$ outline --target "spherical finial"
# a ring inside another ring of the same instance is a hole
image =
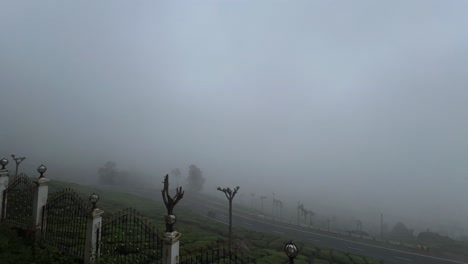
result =
[[[5,158],[4,158],[0,160],[0,165],[2,166],[2,170],[5,170],[5,166],[10,162]]]
[[[166,223],[166,224],[171,225],[175,224],[176,222],[176,216],[174,215],[167,215],[165,219]]]
[[[43,174],[47,171],[47,167],[45,165],[41,164],[37,169],[37,170],[40,174],[39,178],[43,178],[44,177]]]
[[[298,249],[295,244],[291,243],[293,242],[291,241],[285,245],[284,250],[285,253],[290,259],[294,259],[298,254]]]
[[[89,200],[93,205],[93,209],[97,208],[96,207],[96,204],[99,200],[99,195],[95,193],[94,192],[91,196],[90,194]]]

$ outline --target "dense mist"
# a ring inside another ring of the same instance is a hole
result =
[[[161,182],[164,175],[179,167],[183,177],[187,177],[190,164],[198,165],[206,179],[204,192],[216,194],[216,186],[240,186],[247,204],[251,192],[271,197],[273,191],[293,213],[299,200],[319,215],[362,220],[365,227],[379,224],[381,212],[389,223],[403,221],[416,230],[442,230],[450,236],[468,235],[468,161],[468,22],[466,1],[270,1],[4,1],[0,2],[0,90],[2,121],[0,132],[1,156],[15,154],[27,157],[21,168],[31,174],[41,162],[49,166],[47,177],[96,183],[98,169],[108,161],[114,161],[121,170],[138,173],[140,182]]]

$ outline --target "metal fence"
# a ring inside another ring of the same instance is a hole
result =
[[[52,199],[43,207],[41,234],[41,242],[45,245],[52,246],[56,248],[60,251],[76,258],[80,259],[84,259],[84,254],[86,239],[87,214],[92,210],[73,190],[67,188],[52,195]]]
[[[25,174],[21,174],[16,177],[13,180],[3,192],[3,205],[2,222],[3,222],[17,228],[28,230],[33,226],[32,210],[33,199],[34,185],[30,178]]]
[[[98,244],[100,253],[99,260],[106,260],[112,263],[162,263],[162,240],[153,224],[151,223],[134,209],[128,208],[111,217],[103,218],[103,222],[96,235],[98,239],[100,231],[101,239]]]

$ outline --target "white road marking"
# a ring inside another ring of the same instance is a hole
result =
[[[353,247],[347,247],[350,249],[358,251],[363,251],[365,250]]]
[[[400,259],[406,261],[412,262],[413,260],[405,258],[395,256],[396,259]]]
[[[313,242],[320,243],[320,241],[315,239],[311,239],[309,238],[308,240]]]
[[[249,226],[253,226],[253,224],[245,222],[241,222],[244,224]]]
[[[208,216],[204,216],[211,219],[212,220],[222,223],[227,225],[229,223],[226,223],[222,221],[215,218],[210,217]]]
[[[273,230],[271,231],[279,234],[284,235],[284,233],[279,231]]]

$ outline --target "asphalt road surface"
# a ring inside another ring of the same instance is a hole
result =
[[[237,215],[233,212],[233,226],[242,227],[246,229],[275,234],[287,237],[289,239],[306,241],[321,247],[331,248],[342,251],[354,253],[400,264],[467,264],[467,263],[408,252],[355,241],[343,238],[311,231],[300,230],[290,226],[267,222],[252,217]],[[201,213],[211,211],[215,213],[213,217],[208,217],[214,220],[228,225],[228,218],[226,210],[218,207],[206,202],[198,202],[194,200],[188,200],[184,203],[189,206],[192,210]]]

